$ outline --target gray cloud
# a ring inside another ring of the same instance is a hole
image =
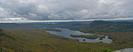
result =
[[[9,21],[14,20],[78,20],[95,19],[113,19],[117,18],[115,19],[124,18],[133,18],[133,0],[0,0],[0,20],[11,20]]]

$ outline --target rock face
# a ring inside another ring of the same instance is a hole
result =
[[[112,52],[133,52],[133,48],[129,48],[125,49],[114,51]]]

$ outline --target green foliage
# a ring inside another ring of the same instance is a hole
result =
[[[76,37],[84,37],[90,39],[95,39],[99,37],[100,36],[94,35],[71,35],[69,36]]]
[[[0,29],[0,33],[1,32],[4,30]]]
[[[14,38],[7,34],[2,30],[0,32],[0,37],[5,36],[3,37],[7,37],[13,39],[14,39]],[[1,42],[1,38],[0,40]]]
[[[103,49],[102,48],[103,52],[111,52],[111,51],[107,49]]]
[[[2,51],[2,48],[0,48],[0,51]]]

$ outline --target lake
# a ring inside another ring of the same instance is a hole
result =
[[[59,35],[67,38],[78,39],[80,43],[81,42],[86,42],[93,43],[100,42],[107,43],[111,43],[112,41],[112,39],[109,39],[108,36],[107,36],[101,40],[99,38],[93,39],[89,39],[82,37],[72,37],[70,36],[71,34],[76,35],[94,35],[89,33],[84,33],[76,30],[75,32],[75,30],[71,30],[67,28],[56,28],[54,29],[58,29],[62,31],[45,31],[48,32],[52,34]],[[86,39],[85,40],[85,41],[82,40]],[[45,26],[44,28],[46,28]]]

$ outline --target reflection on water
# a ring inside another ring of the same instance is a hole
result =
[[[54,28],[57,29],[61,30],[61,32],[53,31],[45,31],[50,33],[53,34],[58,35],[68,38],[77,39],[81,42],[86,42],[93,43],[100,42],[107,43],[111,43],[113,41],[107,37],[109,36],[107,36],[101,40],[99,38],[93,39],[89,39],[82,37],[72,37],[70,36],[71,34],[76,35],[93,35],[89,33],[85,33],[78,31],[76,31],[65,28]],[[85,40],[85,41],[82,40],[86,39]]]

